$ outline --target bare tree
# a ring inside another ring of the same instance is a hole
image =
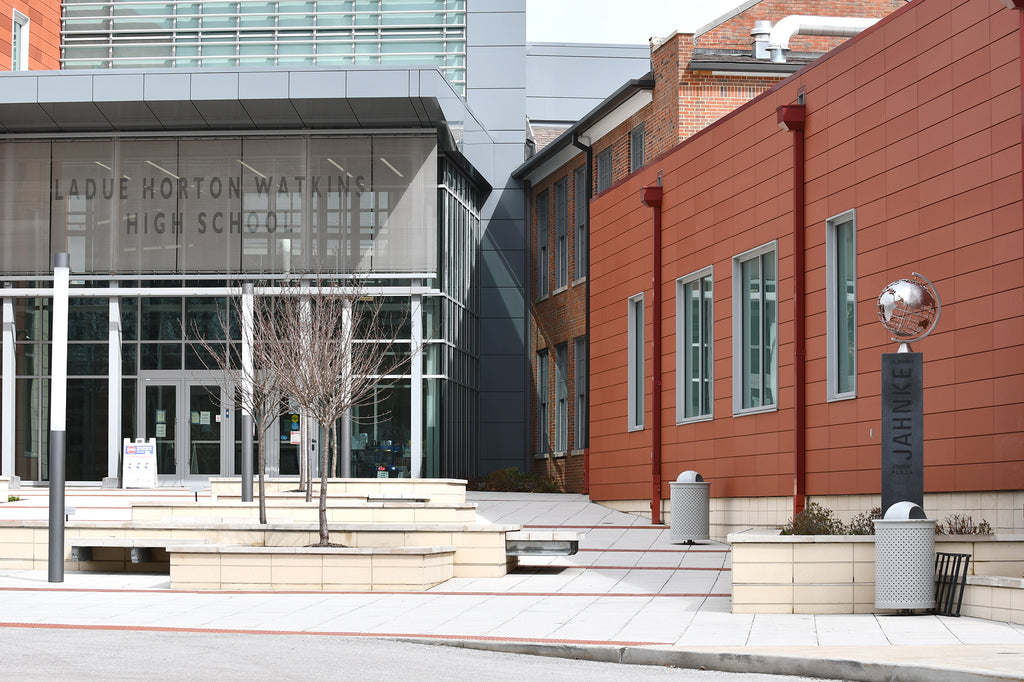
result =
[[[326,511],[328,479],[338,455],[337,423],[353,408],[373,401],[382,382],[381,377],[395,373],[405,362],[403,355],[394,351],[401,325],[394,325],[382,315],[383,300],[365,295],[358,283],[352,280],[340,280],[321,275],[309,275],[297,286],[283,292],[277,300],[279,319],[293,320],[289,333],[276,339],[272,362],[282,391],[301,405],[304,411],[324,428],[328,442],[320,447],[320,476],[319,505],[320,545],[329,545]]]
[[[251,349],[251,362],[244,361],[232,351],[233,324],[227,310],[222,310],[218,316],[222,338],[230,342],[226,345],[210,341],[194,324],[196,343],[204,351],[197,356],[206,369],[220,372],[222,386],[230,393],[233,389],[236,403],[252,417],[254,426],[259,436],[257,440],[257,456],[259,519],[260,524],[267,524],[265,477],[268,434],[276,421],[287,412],[287,403],[282,400],[283,386],[280,373],[275,361],[278,342],[289,330],[282,329],[283,323],[275,312],[274,299],[266,296],[252,296],[252,338],[242,343]],[[230,298],[230,305],[241,311],[245,306],[245,296],[239,295]],[[243,335],[249,325],[243,322]]]

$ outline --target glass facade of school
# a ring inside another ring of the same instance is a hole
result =
[[[304,271],[359,279],[362,292],[382,306],[399,339],[396,351],[410,356],[398,374],[382,378],[375,400],[353,411],[350,440],[341,447],[355,476],[374,476],[382,464],[392,476],[409,475],[411,455],[421,450],[424,476],[466,475],[475,452],[479,364],[477,267],[481,196],[463,170],[437,149],[434,132],[405,134],[140,137],[0,141],[0,204],[3,316],[4,470],[29,481],[47,480],[52,252],[66,250],[71,254],[72,285],[69,317],[67,478],[74,481],[97,481],[111,475],[111,454],[127,436],[157,439],[160,480],[169,483],[238,472],[241,453],[239,407],[232,387],[205,354],[237,357],[242,335],[234,290],[241,279],[268,286],[287,283]],[[298,474],[299,447],[324,438],[294,404],[267,435],[268,474]],[[422,440],[415,448],[410,438],[418,431]]]
[[[205,67],[400,64],[437,67],[462,95],[466,85],[466,0],[324,0],[217,2],[199,0],[190,2],[65,0],[62,33],[62,69]]]

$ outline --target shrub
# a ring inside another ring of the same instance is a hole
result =
[[[13,502],[20,501],[20,497],[13,495],[9,495],[7,501],[9,502]]]
[[[785,526],[781,529],[783,535],[839,535],[844,534],[844,524],[839,520],[835,518],[833,511],[814,502],[809,502],[804,510],[798,514]]]
[[[955,513],[945,517],[942,522],[936,523],[936,534],[945,535],[993,535],[993,530],[990,524],[984,519],[976,525],[971,517]]]
[[[871,509],[854,516],[850,523],[846,527],[846,534],[855,535],[874,535],[874,527],[873,520],[884,518],[880,507],[874,507]]]
[[[560,492],[559,486],[550,475],[531,472],[523,472],[515,467],[510,467],[505,469],[495,470],[483,477],[470,480],[468,486],[469,490],[499,492],[522,492],[551,493]]]

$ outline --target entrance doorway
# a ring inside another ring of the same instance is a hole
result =
[[[182,378],[180,374],[174,377],[140,376],[138,398],[138,432],[146,439],[155,438],[159,483],[167,485],[185,485],[193,481],[207,481],[211,476],[230,475],[234,468],[234,409],[223,387],[215,381],[201,377]]]

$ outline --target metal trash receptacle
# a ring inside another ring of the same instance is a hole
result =
[[[874,520],[875,534],[875,607],[882,609],[908,610],[917,609],[932,609],[935,605],[935,521],[928,519],[920,506],[912,502],[903,501],[892,505],[885,513],[884,518]]]
[[[680,544],[709,540],[709,508],[710,502],[709,491],[710,483],[705,481],[699,473],[691,470],[682,472],[675,482],[670,482],[670,521],[671,525],[670,542]]]

